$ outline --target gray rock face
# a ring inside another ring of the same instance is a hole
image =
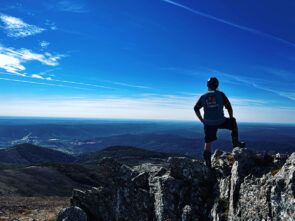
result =
[[[215,221],[270,220],[292,220],[295,216],[295,152],[287,159],[283,156],[258,155],[247,149],[235,148],[231,154],[217,150],[212,157],[213,172],[208,170],[202,162],[184,157],[171,157],[163,166],[147,164],[131,168],[110,158],[105,158],[98,164],[98,168],[103,174],[103,185],[85,191],[73,190],[72,205],[82,208],[86,213],[89,221],[192,221],[211,220]]]
[[[57,218],[57,221],[87,221],[87,216],[85,212],[81,209],[78,207],[68,207],[70,208],[66,208],[60,211]]]
[[[90,221],[111,221],[115,220],[142,221],[156,220],[160,221],[165,220],[174,220],[176,221],[183,220],[187,221],[192,220],[207,220],[210,209],[207,198],[210,198],[211,190],[213,185],[212,178],[203,164],[198,161],[187,158],[169,158],[165,167],[152,167],[150,172],[146,165],[143,167],[131,168],[117,162],[110,158],[105,158],[99,163],[98,167],[104,174],[106,184],[86,191],[74,190],[72,200],[72,205],[80,206],[87,214]]]
[[[283,165],[285,159],[278,159],[277,155],[276,157],[261,155],[257,155],[246,149],[235,148],[232,153],[232,156],[235,160],[231,168],[231,172],[228,176],[225,173],[219,174],[217,185],[215,187],[215,202],[211,212],[212,219],[215,221],[224,220],[231,220],[235,221],[250,220],[256,221],[267,220],[294,220],[295,214],[295,193],[294,189],[295,157],[295,153],[292,154]],[[216,162],[217,158],[212,160]]]

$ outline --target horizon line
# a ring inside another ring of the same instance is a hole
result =
[[[8,119],[23,120],[28,120],[33,119],[38,120],[61,120],[72,121],[70,120],[77,121],[118,121],[125,121],[141,122],[139,121],[148,122],[177,122],[181,123],[182,122],[191,123],[195,123],[202,124],[197,119],[195,120],[174,119],[159,119],[139,118],[90,118],[84,117],[86,118],[80,117],[62,117],[42,116],[1,116],[0,114],[0,120]],[[271,122],[263,121],[259,122],[249,121],[238,121],[239,124],[267,124],[280,125],[284,125],[295,126],[295,123],[277,122]]]

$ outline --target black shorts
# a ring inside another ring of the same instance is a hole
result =
[[[217,130],[220,129],[221,129],[236,130],[237,126],[235,118],[226,118],[224,123],[223,123],[219,125],[208,125],[204,124],[205,140],[206,143],[209,143],[216,140],[217,138]]]

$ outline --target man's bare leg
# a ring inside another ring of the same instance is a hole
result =
[[[203,156],[206,164],[209,169],[211,169],[211,148],[212,142],[208,143],[205,143],[204,148]]]
[[[212,142],[208,143],[205,143],[204,147],[204,151],[208,151],[211,152],[211,150]]]

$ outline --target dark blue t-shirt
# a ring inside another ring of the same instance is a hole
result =
[[[199,99],[196,105],[199,108],[204,108],[204,123],[208,125],[217,125],[222,124],[225,120],[224,112],[223,109],[224,105],[228,104],[229,102],[228,98],[226,96],[223,92],[216,90],[214,91],[209,91],[202,95]]]

